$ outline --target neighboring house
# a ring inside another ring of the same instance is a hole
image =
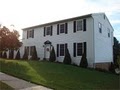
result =
[[[85,53],[87,57],[88,62],[88,66],[91,67],[96,68],[94,67],[108,68],[108,66],[113,60],[113,29],[108,19],[104,13],[97,13],[93,14],[90,14],[82,16],[71,18],[53,22],[35,26],[30,27],[26,28],[23,29],[23,45],[21,49],[22,56],[23,54],[26,49],[29,54],[29,58],[31,57],[33,50],[33,46],[35,46],[37,51],[38,56],[41,60],[44,58],[49,59],[50,53],[51,48],[54,47],[56,55],[56,61],[61,62],[63,62],[64,57],[65,53],[65,48],[68,47],[72,60],[72,64],[74,64],[79,65],[81,58],[82,54]]]

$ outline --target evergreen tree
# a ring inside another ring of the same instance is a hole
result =
[[[85,53],[83,53],[80,64],[80,68],[81,67],[87,68],[88,64],[87,59]]]
[[[14,50],[9,50],[9,59],[14,59]]]
[[[4,58],[6,59],[7,58],[7,54],[8,53],[4,52],[3,57]]]
[[[65,51],[65,55],[63,63],[66,64],[71,64],[71,60],[72,62],[71,58],[68,48],[66,48]]]
[[[0,52],[0,58],[2,58],[2,52]]]
[[[25,60],[29,59],[28,58],[28,53],[26,49],[25,50],[25,51],[22,59]]]
[[[19,49],[16,55],[15,59],[20,60],[20,52]]]
[[[115,68],[119,68],[119,63],[117,62],[118,58],[117,58],[120,54],[120,48],[119,41],[115,38],[117,37],[114,37],[114,41],[113,50],[113,59]]]
[[[57,59],[56,58],[54,47],[52,47],[52,49],[50,53],[50,56],[49,61],[53,62]]]
[[[115,67],[113,63],[111,62],[110,66],[109,67],[109,71],[113,72],[114,74],[115,70]]]
[[[36,52],[36,47],[34,46],[33,48],[32,55],[31,59],[34,60],[38,60],[37,51]]]

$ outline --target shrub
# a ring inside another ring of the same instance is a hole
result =
[[[87,68],[88,66],[87,58],[86,57],[85,53],[83,53],[80,64],[80,67]]]
[[[15,59],[20,60],[20,52],[19,49],[16,55]]]
[[[4,51],[3,58],[7,58],[7,53],[5,52]]]
[[[2,58],[2,52],[0,50],[0,58]]]
[[[14,50],[9,50],[9,59],[14,59]]]
[[[100,68],[95,68],[95,70],[102,72],[107,72],[108,74],[108,71],[104,69]]]
[[[71,58],[68,48],[66,48],[65,51],[65,55],[63,63],[66,64],[71,64],[71,60],[72,62]]]
[[[112,61],[109,67],[109,71],[113,72],[114,74],[115,70],[115,66]]]
[[[25,60],[29,59],[28,58],[28,53],[26,49],[25,50],[25,51],[22,59]]]
[[[50,52],[50,56],[49,61],[53,62],[57,59],[56,58],[54,47],[52,47],[52,50]]]
[[[32,55],[31,59],[34,60],[38,60],[37,51],[36,52],[36,47],[34,45]]]

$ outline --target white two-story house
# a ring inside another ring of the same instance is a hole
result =
[[[109,64],[109,63],[113,61],[113,29],[108,19],[104,13],[96,13],[94,14],[90,14],[82,16],[71,18],[53,22],[48,23],[40,25],[30,27],[26,28],[23,29],[23,45],[21,49],[21,55],[22,57],[26,48],[29,54],[28,58],[29,57],[30,58],[32,54],[31,55],[34,45],[36,48],[38,57],[42,60],[44,58],[49,59],[50,53],[51,48],[54,47],[56,55],[56,61],[60,62],[64,62],[63,61],[65,53],[65,48],[67,47],[71,56],[72,60],[72,64],[80,65],[79,64],[83,53],[85,53],[88,61],[88,66],[93,68],[98,67],[106,68]]]

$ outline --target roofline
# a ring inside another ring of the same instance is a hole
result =
[[[73,20],[77,20],[78,19],[90,17],[92,14],[88,14],[86,15],[80,16],[66,19],[52,22],[47,23],[33,26],[21,29],[24,30],[26,30],[39,27],[46,26],[51,24],[55,24],[59,23],[66,22]]]

